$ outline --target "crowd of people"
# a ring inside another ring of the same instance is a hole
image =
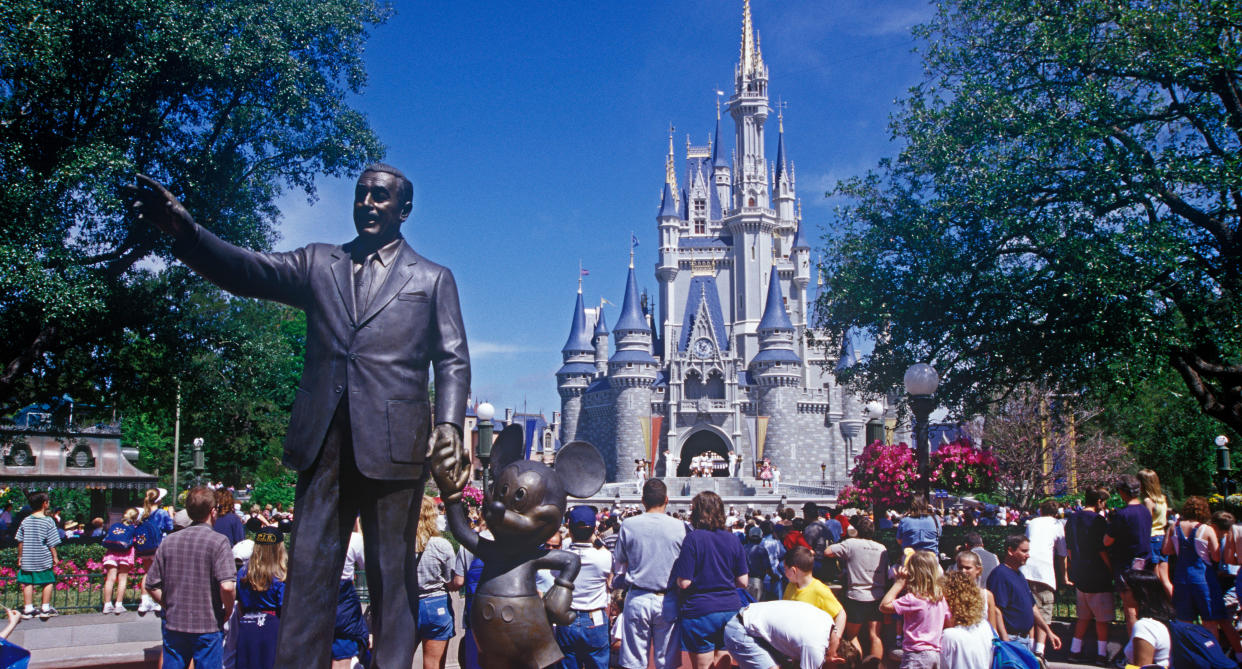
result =
[[[945,547],[942,528],[961,519],[917,499],[898,518],[806,503],[799,514],[788,506],[773,514],[730,508],[710,490],[695,495],[688,510],[670,511],[667,490],[660,478],[644,481],[641,508],[572,507],[546,547],[576,553],[582,566],[574,580],[572,623],[555,627],[566,667],[675,668],[686,652],[694,669],[861,666],[984,668],[993,666],[994,638],[1038,658],[1067,644],[1069,658],[1086,664],[1172,667],[1179,635],[1193,625],[1237,658],[1242,647],[1235,625],[1242,529],[1226,511],[1212,513],[1205,498],[1192,496],[1171,510],[1153,471],[1121,476],[1111,488],[1089,488],[1073,509],[1047,500],[1033,515],[996,513],[1012,529],[996,553],[988,551],[979,532],[966,532],[963,546]],[[145,568],[139,612],[163,610],[164,665],[264,669],[273,665],[286,577],[285,537],[291,529],[292,513],[279,508],[243,508],[226,488],[189,490],[183,510],[162,507],[166,491],[154,489],[103,533],[105,578],[103,613],[123,613],[128,575],[138,564]],[[452,599],[459,592],[467,608],[484,567],[479,559],[446,539],[443,509],[425,496],[415,541],[419,590],[418,636],[425,669],[443,668],[457,630]],[[24,617],[56,615],[50,604],[56,548],[63,541],[46,493],[35,493],[16,529]],[[341,578],[333,669],[367,663],[370,633],[354,581],[365,565],[361,532],[355,526]],[[1056,592],[1066,587],[1076,591],[1076,619],[1066,640],[1051,625]],[[1118,656],[1109,657],[1107,642],[1117,609],[1122,610],[1126,643]],[[458,657],[463,668],[479,667],[472,634],[466,629]],[[897,550],[876,540],[880,523],[894,523]],[[142,530],[149,525],[158,529],[157,550],[141,550]],[[544,570],[535,577],[539,592],[548,591],[558,574]],[[128,545],[112,536],[133,527]],[[488,529],[476,513],[471,520],[485,537]]]

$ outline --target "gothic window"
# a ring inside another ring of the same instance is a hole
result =
[[[706,393],[706,397],[713,399],[725,399],[725,385],[723,375],[718,371],[712,371],[709,375],[705,388]]]
[[[684,385],[684,395],[686,399],[692,400],[696,400],[705,396],[706,388],[701,377],[697,371],[692,370],[687,374]]]
[[[756,205],[756,201],[754,197],[750,197],[748,200],[748,206],[751,207],[755,207]]]
[[[693,210],[694,234],[706,234],[706,201],[703,199],[695,199],[693,205]]]
[[[866,425],[866,443],[870,444],[876,441],[885,442],[885,427],[883,423],[877,422],[871,422]]]

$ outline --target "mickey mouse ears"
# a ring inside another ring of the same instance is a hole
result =
[[[580,498],[590,497],[600,490],[604,482],[606,474],[605,464],[602,456],[594,446],[584,441],[572,441],[561,448],[556,455],[554,468],[564,485],[566,493],[570,496]]]

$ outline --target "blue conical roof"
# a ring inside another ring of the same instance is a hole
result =
[[[630,330],[649,331],[648,324],[642,312],[633,266],[628,271],[627,282],[620,316],[614,327],[614,332]]]
[[[661,205],[658,216],[660,218],[672,217],[673,218],[679,218],[676,201],[672,193],[669,182],[665,182],[662,195]]]
[[[771,330],[793,330],[793,326],[784,305],[783,294],[780,287],[780,282],[777,267],[773,266],[771,272],[768,294],[764,312],[758,327],[758,331]]]
[[[785,164],[783,144],[783,129],[778,135],[778,143],[776,159],[774,187],[778,187],[780,183],[785,170]]]
[[[585,311],[581,291],[577,295],[577,300],[570,333],[561,353],[590,353],[594,350],[591,344],[591,334],[586,321]]]
[[[599,309],[596,323],[594,331],[594,336],[607,335],[609,331],[606,325],[602,304]]]
[[[729,167],[728,162],[722,155],[720,139],[720,119],[717,118],[713,144],[712,163],[713,167]]]
[[[810,248],[806,238],[805,229],[805,224],[801,221],[799,221],[793,242],[792,249],[809,249]]]

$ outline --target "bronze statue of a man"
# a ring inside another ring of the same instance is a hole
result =
[[[418,255],[403,238],[399,229],[412,210],[412,184],[398,169],[378,163],[366,168],[356,184],[353,218],[358,236],[344,245],[314,244],[285,253],[261,253],[230,245],[197,224],[180,202],[159,183],[141,174],[130,189],[136,214],[173,238],[173,255],[204,277],[235,295],[273,300],[304,310],[308,316],[304,373],[297,389],[284,450],[284,463],[298,472],[293,538],[283,610],[296,615],[279,629],[276,666],[302,669],[329,665],[340,576],[354,519],[360,513],[365,540],[366,573],[373,607],[373,667],[411,667],[417,640],[416,532],[429,448],[435,449],[445,468],[459,473],[463,464],[462,427],[470,380],[469,357],[454,278],[449,270]],[[436,426],[432,427],[428,386],[429,368],[434,370]]]

